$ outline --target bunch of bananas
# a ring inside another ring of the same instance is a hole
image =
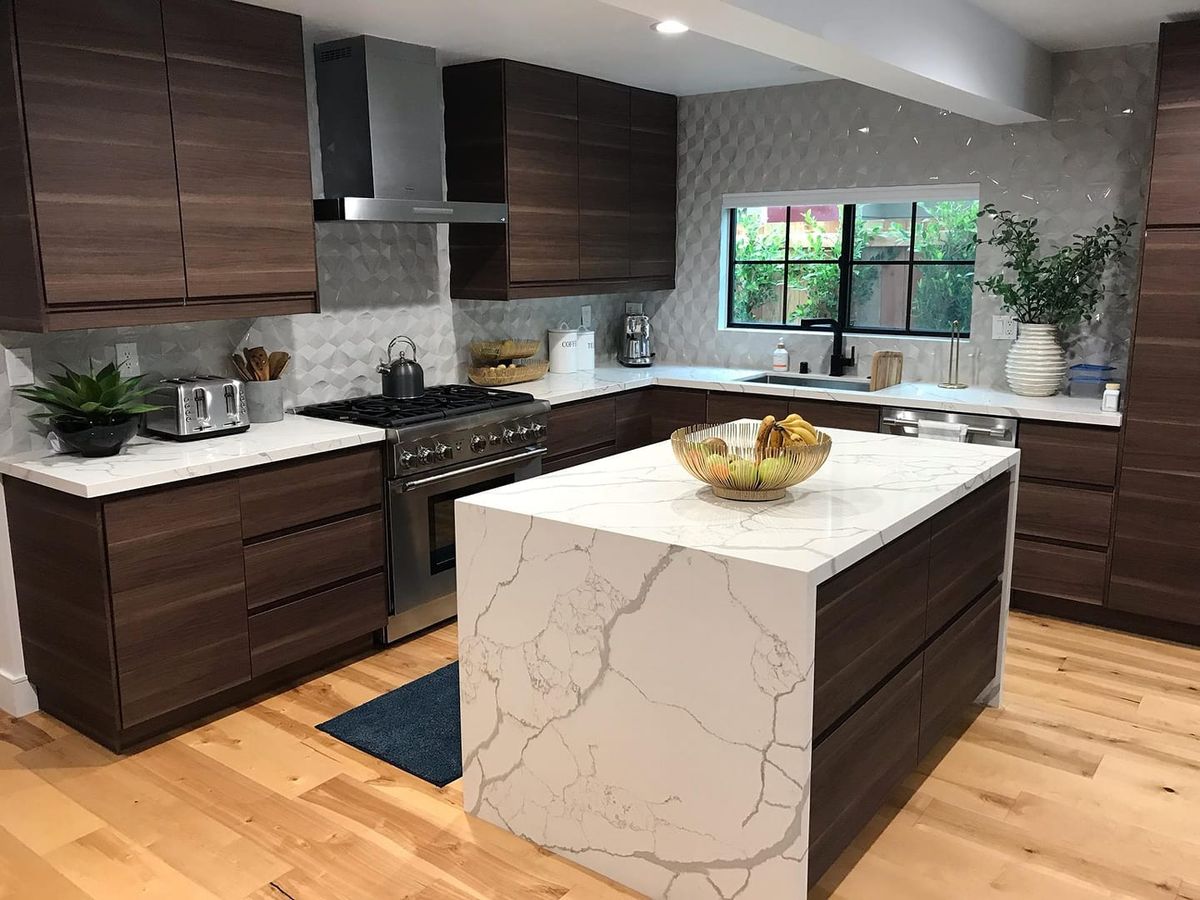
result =
[[[798,449],[804,446],[816,445],[818,441],[816,428],[797,414],[793,413],[780,421],[768,414],[761,422],[755,444],[755,454],[758,459],[776,457],[783,449]]]

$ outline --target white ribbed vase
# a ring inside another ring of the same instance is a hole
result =
[[[1006,378],[1009,386],[1014,393],[1025,396],[1052,396],[1059,392],[1067,370],[1066,354],[1058,339],[1057,327],[1053,325],[1037,324],[1018,324],[1018,336],[1010,348],[1005,367]]]

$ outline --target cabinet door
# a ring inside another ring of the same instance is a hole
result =
[[[1200,183],[1194,175],[1200,164],[1200,22],[1167,23],[1162,27],[1160,47],[1160,79],[1156,128],[1151,169],[1147,222],[1151,226],[1200,224]]]
[[[768,415],[772,415],[777,419],[784,419],[788,414],[788,398],[759,394],[735,392],[709,392],[707,404],[707,421],[715,423],[724,423],[743,418],[754,418],[761,419]]]
[[[579,132],[580,278],[627,277],[630,273],[630,91],[628,87],[584,77],[579,77]]]
[[[548,460],[604,447],[610,454],[615,443],[615,419],[616,399],[610,397],[582,401],[552,408],[548,418],[546,443]]]
[[[855,405],[835,402],[806,400],[794,400],[789,403],[789,412],[797,413],[820,429],[835,428],[873,433],[878,431],[879,423],[879,412],[877,407]]]
[[[632,89],[630,108],[631,132],[630,189],[631,239],[630,273],[634,276],[675,278],[675,256],[677,155],[677,102],[674,96],[642,90]]]
[[[509,223],[509,275],[511,282],[570,281],[580,278],[580,228],[578,75],[519,63],[505,62],[505,98],[507,141]]]
[[[704,391],[682,388],[656,387],[650,390],[651,419],[650,438],[652,442],[668,440],[673,432],[679,428],[706,422],[707,406],[707,397]]]
[[[163,19],[170,83],[189,300],[221,297],[314,295],[316,288],[314,230],[301,28],[300,17],[225,0],[163,0]]]
[[[124,729],[249,680],[250,656],[237,480],[224,480],[117,499],[104,504],[104,518],[108,549],[116,664]]]
[[[46,299],[49,307],[90,306],[132,301],[183,301],[185,290],[171,113],[158,0],[18,0],[15,8],[30,166]]]

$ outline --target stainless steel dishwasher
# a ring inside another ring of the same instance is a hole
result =
[[[995,446],[1016,447],[1018,421],[1014,418],[950,412],[892,407],[883,407],[880,418],[880,433],[912,437],[918,437],[919,422],[923,420],[946,424],[961,424],[966,426],[965,442]]]

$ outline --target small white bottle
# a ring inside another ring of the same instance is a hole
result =
[[[1120,403],[1120,383],[1107,383],[1102,398],[1102,411],[1107,412],[1118,412]]]
[[[773,360],[772,367],[774,371],[786,372],[789,368],[789,353],[784,344],[781,337],[773,353]]]

